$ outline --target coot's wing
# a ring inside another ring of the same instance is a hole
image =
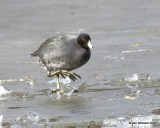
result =
[[[53,48],[55,44],[53,43],[63,42],[63,41],[65,38],[65,36],[55,36],[53,37],[52,37],[48,39],[42,44],[39,46],[41,47],[37,48],[39,49],[30,54],[33,56],[40,56],[40,55],[44,53],[42,52],[47,52],[48,50],[48,53],[51,48],[49,47],[52,47]]]
[[[76,43],[76,37],[74,36],[55,36],[57,37],[53,37],[47,40],[40,46],[38,50],[31,54],[33,56],[38,56],[40,60],[47,68],[51,70],[54,66],[59,68],[65,65],[66,65],[66,60],[67,60],[73,56],[74,52],[74,48],[76,44],[75,41]]]

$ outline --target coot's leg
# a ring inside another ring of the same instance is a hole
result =
[[[58,70],[54,72],[52,72],[48,70],[47,76],[50,77],[56,76],[57,82],[56,80],[57,88],[57,89],[52,91],[52,93],[55,92],[59,91],[60,89],[59,74],[59,70]]]
[[[60,88],[59,75],[60,74],[56,75],[57,79],[57,90],[61,89]]]

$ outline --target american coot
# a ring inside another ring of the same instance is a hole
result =
[[[68,76],[71,80],[75,81],[77,76],[78,77],[81,78],[79,75],[70,71],[82,66],[83,65],[89,60],[91,55],[90,48],[93,48],[91,43],[91,39],[89,35],[85,33],[81,33],[78,37],[72,36],[67,35],[67,36],[62,35],[53,37],[48,39],[34,52],[30,55],[39,57],[39,61],[43,64],[48,71],[47,75],[49,76],[47,77],[57,76],[57,89],[59,89],[59,78],[60,74],[63,78],[66,78]]]

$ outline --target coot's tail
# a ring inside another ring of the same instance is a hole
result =
[[[34,52],[30,54],[32,57],[38,56],[37,55],[37,51]]]

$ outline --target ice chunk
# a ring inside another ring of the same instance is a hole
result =
[[[8,79],[6,80],[0,80],[0,84],[11,82],[16,82],[18,80],[16,79]]]
[[[142,52],[147,52],[149,50],[143,49],[139,49],[137,50],[130,50],[122,51],[122,53],[129,53]]]
[[[137,73],[133,74],[132,76],[124,78],[125,81],[134,82],[132,81],[137,81],[138,79],[139,78]]]
[[[38,122],[39,120],[40,115],[36,112],[33,111],[29,112],[26,116],[26,117],[28,120],[29,121],[34,122]]]
[[[31,128],[35,127],[33,128],[42,128],[43,124],[42,124],[38,122],[42,119],[40,119],[40,115],[36,112],[32,111],[28,112],[27,114],[20,117],[16,117],[18,118],[13,122],[12,123],[12,127],[10,128],[14,127],[12,128],[23,128],[20,126],[29,126],[27,128],[33,127]]]
[[[10,93],[12,92],[3,88],[5,87],[1,86],[0,87],[0,96],[5,95],[9,93]]]

